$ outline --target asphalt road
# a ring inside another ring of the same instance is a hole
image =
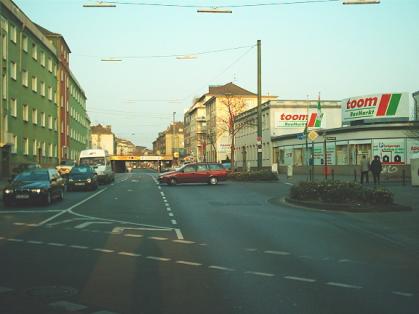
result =
[[[115,184],[104,186],[94,192],[73,192],[65,194],[65,200],[48,207],[24,207],[9,209],[0,208],[0,313],[94,313],[98,314],[125,313],[201,313],[271,313],[298,314],[315,313],[328,314],[363,313],[372,314],[419,313],[419,244],[417,211],[401,213],[348,214],[302,209],[271,201],[287,193],[289,185],[282,183],[243,183],[227,182],[215,186],[199,185],[158,186],[155,173],[142,170],[129,174],[118,174]],[[393,229],[389,220],[398,221]]]

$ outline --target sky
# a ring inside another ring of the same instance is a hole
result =
[[[338,100],[354,96],[387,92],[413,92],[419,90],[419,0],[383,0],[377,5],[342,5],[341,1],[336,1],[268,6],[232,7],[233,14],[198,14],[194,8],[137,5],[139,3],[189,5],[208,7],[253,4],[280,3],[285,1],[267,0],[226,0],[222,1],[160,0],[124,0],[114,8],[84,8],[82,4],[95,3],[91,1],[69,0],[13,0],[32,21],[63,35],[71,50],[70,67],[87,95],[87,110],[93,124],[111,125],[116,136],[128,139],[139,145],[151,147],[159,132],[165,130],[172,120],[174,111],[176,120],[183,120],[183,112],[191,106],[193,98],[208,92],[208,85],[221,85],[231,82],[256,93],[257,83],[257,40],[261,40],[262,54],[262,93],[277,96],[281,99],[316,99],[320,92],[321,99]],[[183,60],[172,56],[199,53],[196,59]],[[120,58],[122,62],[102,62],[101,58]]]

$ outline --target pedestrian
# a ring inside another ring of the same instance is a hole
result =
[[[369,183],[369,177],[370,163],[368,159],[367,160],[366,155],[363,155],[361,161],[361,184],[363,184],[364,180],[364,176],[367,184]]]
[[[374,155],[374,160],[371,162],[370,169],[373,175],[374,183],[375,184],[380,184],[380,174],[382,170],[382,165],[380,159],[380,157],[376,155],[375,157]]]

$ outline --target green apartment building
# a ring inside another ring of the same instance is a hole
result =
[[[60,138],[60,131],[66,134],[74,129],[74,135],[71,139],[75,153],[87,147],[86,133],[91,129],[86,124],[87,117],[86,110],[86,98],[75,78],[71,78],[72,90],[74,95],[65,107],[67,112],[74,112],[74,117],[64,130],[61,131],[59,97],[60,99],[59,55],[52,40],[48,39],[41,28],[34,24],[11,0],[0,0],[1,37],[0,48],[1,67],[0,72],[1,79],[0,106],[0,176],[8,176],[13,168],[22,163],[38,163],[44,166],[55,166],[59,160]],[[67,89],[70,79],[65,81]]]

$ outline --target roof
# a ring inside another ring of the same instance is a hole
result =
[[[37,28],[47,37],[57,37],[61,38],[67,48],[70,53],[71,51],[66,41],[65,40],[63,35],[58,33],[52,32],[36,23],[34,23]]]
[[[91,126],[91,133],[94,134],[113,134],[110,126],[103,126],[100,124],[99,124],[95,126]]]
[[[249,91],[231,82],[221,86],[209,86],[209,90],[208,94],[213,95],[225,95],[246,96],[256,96],[256,94]]]

